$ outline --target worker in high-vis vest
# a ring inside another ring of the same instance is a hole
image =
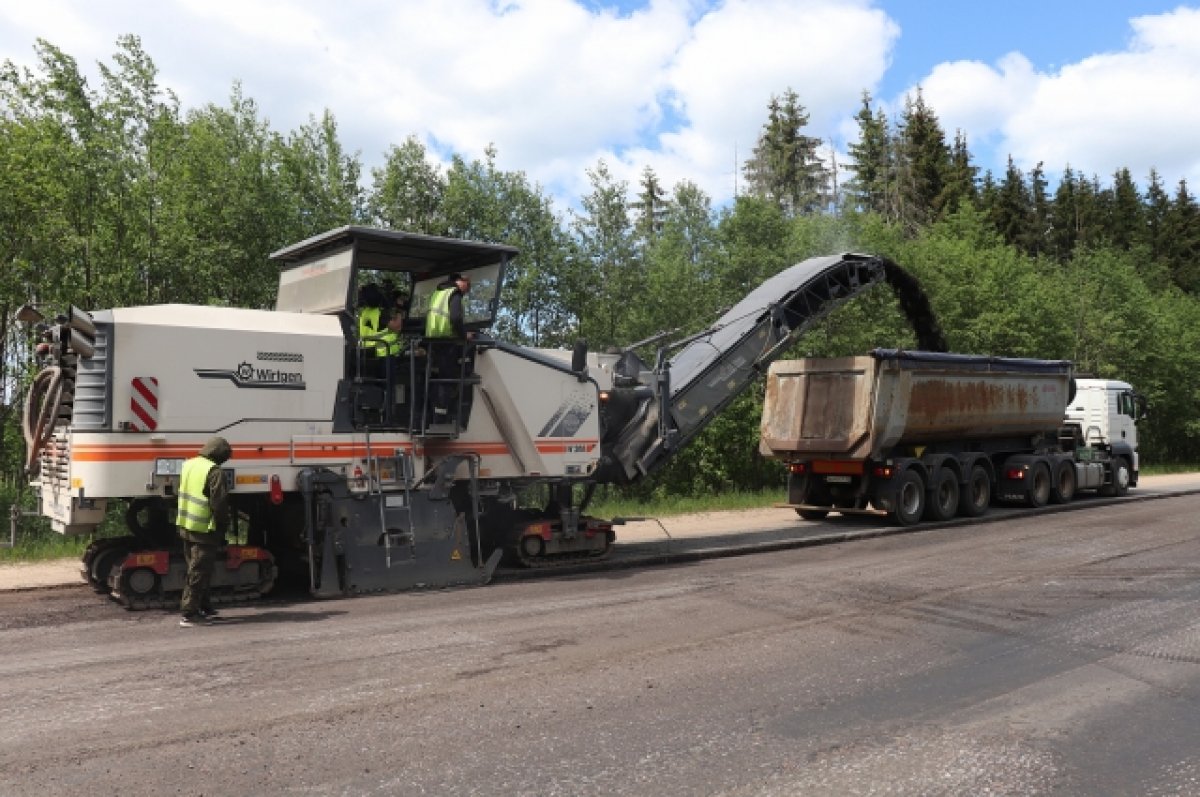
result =
[[[358,334],[360,348],[370,355],[380,358],[400,354],[402,346],[399,333],[403,319],[401,313],[395,310],[390,313],[385,309],[386,299],[380,287],[372,283],[363,286],[359,293],[358,306]]]
[[[430,340],[430,351],[431,365],[438,379],[456,379],[462,372],[460,357],[462,350],[461,341],[470,340],[475,335],[465,329],[463,298],[470,288],[470,278],[460,274],[454,274],[440,284],[431,296],[426,318],[425,336]],[[449,410],[455,395],[454,385],[440,381],[434,383],[430,392],[433,415],[429,422],[436,424],[447,423],[451,420]]]
[[[202,447],[197,456],[184,461],[177,493],[177,512],[176,523],[183,541],[187,572],[181,607],[183,615],[179,624],[184,627],[210,624],[217,614],[210,601],[210,583],[220,549],[224,543],[231,516],[228,492],[221,465],[232,457],[231,445],[223,437],[213,437]]]

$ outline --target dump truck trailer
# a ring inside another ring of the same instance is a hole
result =
[[[1129,384],[1113,380],[1073,379],[1071,362],[879,349],[865,356],[777,361],[770,366],[761,429],[760,453],[787,464],[788,504],[806,519],[822,519],[830,512],[886,514],[902,525],[984,514],[994,501],[1040,505],[1070,502],[1081,489],[1119,496],[1137,484],[1139,466],[1136,423],[1144,407]]]

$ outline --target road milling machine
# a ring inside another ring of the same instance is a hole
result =
[[[658,345],[653,366],[630,349],[609,354],[523,347],[490,337],[507,268],[518,253],[512,247],[347,225],[274,252],[281,273],[274,311],[178,304],[86,311],[77,307],[39,325],[41,366],[24,402],[27,469],[44,515],[65,535],[93,534],[113,505],[124,510],[128,535],[95,540],[84,555],[83,575],[92,586],[130,608],[169,607],[178,601],[186,573],[174,527],[174,503],[182,465],[213,435],[225,436],[235,453],[223,467],[243,542],[226,546],[213,583],[217,601],[246,600],[269,591],[279,573],[296,575],[316,597],[487,582],[503,556],[524,567],[548,567],[607,555],[614,540],[613,524],[585,514],[596,484],[631,484],[660,468],[778,357],[804,329],[835,306],[878,283],[889,282],[916,325],[924,348],[944,347],[918,285],[891,261],[853,253],[810,259],[769,278],[702,333]],[[374,357],[355,320],[360,287],[372,281],[408,298],[400,353]],[[423,338],[432,295],[453,274],[467,276],[472,286],[464,299],[465,342]],[[450,395],[448,422],[430,412],[431,395]],[[433,357],[437,346],[454,346],[455,357]],[[536,509],[524,498],[543,496]]]

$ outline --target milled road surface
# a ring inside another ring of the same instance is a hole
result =
[[[110,794],[953,795],[1169,795],[1200,794],[1200,496],[1191,495],[1037,516],[1020,514],[994,522],[690,564],[458,590],[233,609],[221,627],[180,629],[174,615],[122,612],[80,589],[0,594],[0,795]]]

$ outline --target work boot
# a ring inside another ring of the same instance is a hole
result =
[[[180,627],[191,627],[212,625],[212,620],[199,613],[187,614],[182,616],[179,622]]]

